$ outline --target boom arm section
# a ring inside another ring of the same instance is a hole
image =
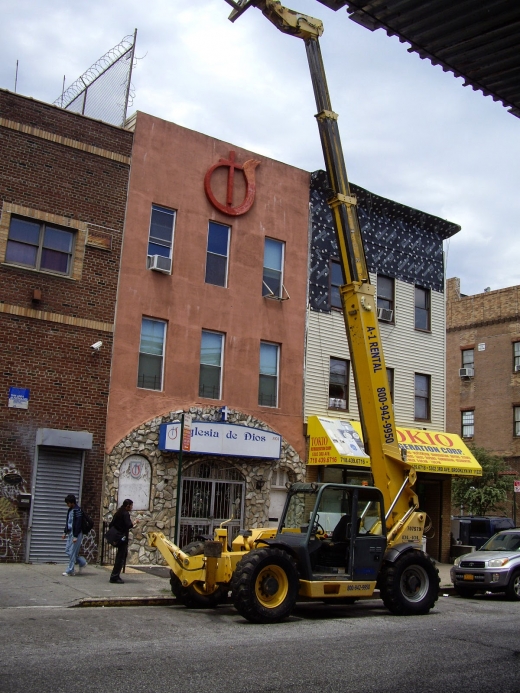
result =
[[[416,479],[415,470],[402,459],[397,440],[394,416],[382,346],[376,308],[375,289],[370,283],[359,224],[355,198],[350,191],[337,120],[338,116],[332,109],[319,42],[324,29],[321,21],[286,8],[277,0],[225,0],[235,8],[229,18],[234,22],[249,6],[256,6],[280,31],[304,39],[317,107],[317,120],[329,183],[333,193],[328,203],[332,211],[340,256],[346,283],[340,291],[366,450],[370,456],[374,480],[384,496],[390,540],[397,540],[418,507],[418,499],[412,488]],[[424,524],[424,513],[412,519],[414,525]]]

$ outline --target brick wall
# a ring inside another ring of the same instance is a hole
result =
[[[0,89],[0,201],[4,239],[0,228],[0,354],[3,401],[0,400],[0,471],[16,469],[23,479],[17,490],[31,491],[36,430],[42,427],[92,432],[94,448],[86,453],[83,481],[83,504],[94,517],[99,517],[114,314],[133,133]],[[77,229],[75,270],[70,278],[4,264],[9,214],[21,210],[29,217],[43,219]],[[9,487],[0,480],[0,561],[24,560],[27,511],[16,508],[13,487]],[[28,410],[7,408],[9,387],[30,388],[30,401]],[[93,354],[90,345],[99,340],[103,342],[102,350]],[[35,288],[41,292],[41,300],[33,301]]]

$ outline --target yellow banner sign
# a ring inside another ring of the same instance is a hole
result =
[[[467,476],[482,476],[482,468],[459,436],[455,434],[403,427],[397,427],[397,435],[400,448],[406,452],[406,461],[418,471]],[[309,450],[308,465],[346,465],[370,467],[370,458],[364,453],[362,440],[360,423],[356,421],[348,421],[315,416],[311,416],[308,420]]]

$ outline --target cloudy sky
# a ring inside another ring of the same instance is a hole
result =
[[[303,41],[281,34],[253,7],[233,25],[227,19],[231,7],[221,0],[0,0],[0,87],[14,90],[16,60],[19,64],[17,92],[51,103],[60,96],[64,74],[67,86],[126,35],[138,28],[137,63],[133,78],[135,97],[132,107],[310,171],[324,167],[314,112],[315,108]],[[520,165],[520,121],[483,94],[462,87],[462,81],[406,51],[406,46],[381,31],[371,32],[350,21],[344,9],[335,13],[314,0],[286,0],[289,7],[323,19],[326,28],[321,43],[334,110],[338,115],[349,180],[378,194],[458,223],[463,229],[446,244],[447,276],[460,276],[462,293],[468,294],[520,284],[520,196],[518,192]]]

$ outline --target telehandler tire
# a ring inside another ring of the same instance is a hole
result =
[[[409,550],[392,563],[388,562],[382,569],[379,584],[381,597],[386,607],[395,615],[422,615],[428,613],[438,599],[440,581],[438,571],[431,559],[421,551]]]
[[[232,595],[232,601],[237,611],[247,620],[254,623],[272,623],[281,621],[290,615],[295,605],[299,589],[299,579],[297,569],[294,561],[288,553],[280,549],[272,548],[263,548],[253,550],[246,554],[236,566],[231,583]]]
[[[172,592],[179,602],[183,604],[185,607],[194,609],[197,608],[215,608],[227,598],[227,590],[222,585],[217,585],[215,591],[209,594],[204,592],[200,583],[193,583],[187,587],[183,587],[181,582],[174,572],[170,570],[170,583]],[[204,541],[196,541],[190,543],[182,549],[185,553],[191,556],[200,555],[204,553]]]

